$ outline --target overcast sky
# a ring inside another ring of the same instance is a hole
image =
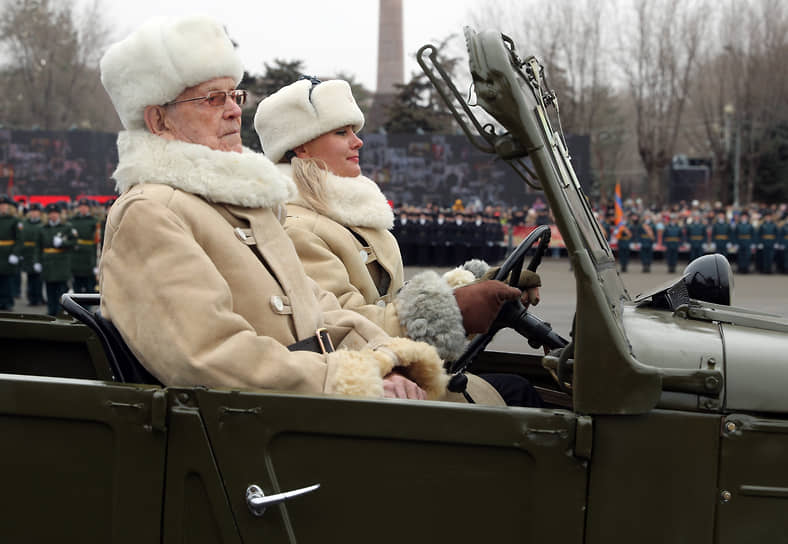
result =
[[[263,73],[263,62],[272,63],[273,59],[303,60],[309,74],[327,76],[342,72],[352,74],[370,90],[376,87],[378,16],[379,0],[358,0],[352,2],[329,0],[103,0],[105,19],[114,30],[116,40],[124,37],[146,19],[156,15],[201,14],[211,15],[226,25],[232,38],[236,41],[247,70],[255,74]],[[468,23],[467,15],[475,0],[403,0],[404,18],[405,79],[419,68],[414,59],[415,52],[424,44],[442,39],[452,33],[461,34],[463,25]],[[82,5],[90,0],[78,0]]]

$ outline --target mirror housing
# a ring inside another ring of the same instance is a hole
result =
[[[685,268],[682,279],[687,289],[690,298],[706,302],[722,305],[731,305],[733,289],[733,276],[729,262],[723,255],[717,253],[709,255],[705,255],[694,260]]]

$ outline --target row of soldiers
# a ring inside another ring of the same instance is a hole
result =
[[[61,295],[68,291],[71,281],[74,292],[81,293],[95,292],[97,272],[98,244],[100,237],[100,220],[90,213],[90,200],[83,199],[78,202],[77,212],[66,221],[63,217],[63,209],[60,204],[52,203],[43,208],[35,202],[29,206],[23,219],[15,214],[15,203],[6,195],[0,195],[0,310],[13,310],[14,298],[20,296],[21,272],[27,276],[27,303],[32,306],[47,304],[48,315],[56,315],[60,309],[59,302]],[[42,294],[45,285],[46,299]]]
[[[654,246],[661,230],[661,240],[665,248],[665,260],[670,273],[675,273],[679,252],[686,249],[689,254],[689,262],[707,253],[720,253],[729,260],[736,262],[738,273],[745,274],[750,272],[754,256],[758,271],[767,274],[772,274],[775,264],[780,271],[788,273],[788,219],[777,224],[770,213],[765,214],[757,227],[750,223],[749,213],[743,211],[736,222],[729,222],[724,213],[719,213],[710,225],[697,213],[683,223],[676,214],[671,214],[667,223],[663,225],[655,222],[649,213],[642,219],[634,213],[616,227],[609,218],[601,223],[611,242],[617,242],[619,262],[622,272],[626,272],[632,250],[638,251],[645,272],[649,272],[653,257]]]
[[[394,221],[393,233],[399,244],[404,264],[408,266],[454,266],[472,258],[480,258],[492,263],[501,260],[505,254],[507,248],[503,245],[504,233],[499,218],[486,214],[467,214],[461,211],[448,213],[441,211],[434,214],[424,212],[418,213],[410,213],[403,211]]]

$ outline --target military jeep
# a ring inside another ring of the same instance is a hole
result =
[[[550,408],[534,409],[420,401],[374,400],[270,391],[167,387],[157,384],[133,359],[110,324],[86,307],[94,299],[65,300],[76,319],[0,314],[0,460],[6,476],[0,513],[0,542],[471,542],[650,543],[683,542],[775,542],[788,540],[788,395],[788,320],[730,306],[730,267],[714,255],[690,266],[683,276],[633,299],[616,271],[615,259],[577,181],[561,132],[553,129],[555,94],[548,88],[542,66],[534,57],[522,59],[506,35],[465,29],[476,100],[498,123],[481,125],[437,61],[435,47],[423,47],[418,58],[476,144],[504,160],[544,190],[570,255],[577,286],[576,314],[568,342],[525,313],[513,311],[499,322],[524,334],[528,342],[550,348],[545,356],[482,351],[490,338],[478,337],[451,371],[516,371],[538,384]],[[524,243],[504,265],[508,269],[521,268],[529,245],[545,241],[541,234]]]

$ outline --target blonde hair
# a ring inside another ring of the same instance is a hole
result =
[[[316,158],[311,158],[301,159],[295,156],[290,162],[292,167],[293,179],[295,184],[302,199],[317,212],[323,215],[328,211],[328,207],[325,203],[325,181],[328,170],[328,166],[322,159]]]

